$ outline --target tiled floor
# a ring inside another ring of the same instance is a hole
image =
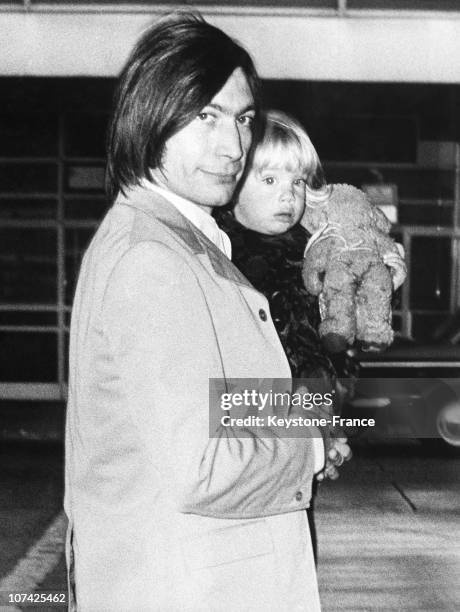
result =
[[[317,502],[317,525],[319,537],[319,581],[324,612],[459,612],[460,603],[460,458],[426,453],[417,442],[394,445],[362,445],[355,449],[355,458],[342,468],[340,480],[321,485]],[[0,587],[9,576],[24,584],[35,576],[18,574],[18,568],[27,567],[23,558],[37,560],[35,579],[39,579],[41,570],[46,567],[48,572],[39,585],[40,590],[58,592],[65,590],[65,568],[63,556],[63,536],[65,524],[60,513],[63,489],[62,476],[63,454],[59,444],[2,444],[0,455]],[[45,611],[46,607],[24,609]],[[21,606],[16,604],[11,610],[20,610]]]

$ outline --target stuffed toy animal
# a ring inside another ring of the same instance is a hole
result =
[[[319,297],[321,320],[319,333],[327,350],[331,352],[341,352],[358,341],[363,350],[382,350],[392,343],[391,316],[392,278],[389,268],[383,262],[383,255],[390,252],[399,253],[395,243],[389,236],[391,224],[382,212],[370,202],[364,192],[350,185],[329,185],[327,195],[315,196],[307,191],[306,208],[301,224],[312,234],[305,251],[303,269],[303,278],[307,291]]]

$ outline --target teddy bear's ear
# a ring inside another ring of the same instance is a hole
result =
[[[300,223],[309,233],[313,234],[327,224],[327,204],[315,205],[310,204],[307,202],[304,213],[301,219],[300,218]]]
[[[391,223],[386,216],[378,207],[374,206],[373,209],[373,213],[374,221],[376,225],[377,229],[386,234],[390,233],[391,227]]]
[[[306,201],[305,210],[300,222],[300,223],[308,232],[312,234],[326,225],[328,220],[327,213],[327,209],[331,191],[330,187],[326,186],[321,190],[314,191],[307,188],[306,193]]]

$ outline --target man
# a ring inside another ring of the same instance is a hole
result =
[[[121,76],[109,140],[108,183],[115,200],[84,257],[72,314],[69,395],[66,437],[66,510],[69,520],[67,550],[71,588],[78,611],[116,611],[319,610],[317,584],[306,517],[315,465],[313,439],[285,439],[274,436],[235,438],[222,426],[214,437],[209,437],[209,378],[290,378],[289,367],[270,317],[266,299],[251,286],[229,261],[229,242],[210,216],[213,207],[227,204],[245,167],[259,106],[257,77],[249,55],[227,36],[198,17],[189,15],[166,20],[150,29],[137,44]]]

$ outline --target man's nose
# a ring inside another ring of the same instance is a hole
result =
[[[237,161],[242,158],[244,153],[241,135],[237,125],[229,123],[223,126],[219,137],[218,147],[220,154],[227,157],[233,161]]]

